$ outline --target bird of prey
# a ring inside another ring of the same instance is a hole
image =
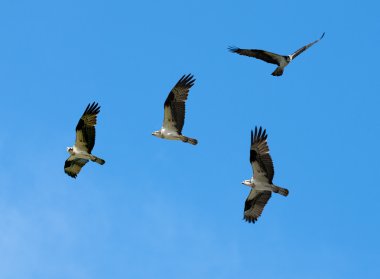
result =
[[[253,171],[253,176],[250,180],[245,180],[241,183],[252,188],[245,202],[244,214],[244,218],[247,222],[251,222],[255,223],[261,215],[264,208],[271,196],[272,192],[287,196],[289,192],[287,189],[272,184],[272,180],[274,175],[274,169],[272,160],[269,152],[269,148],[267,144],[267,137],[266,130],[261,127],[258,130],[256,126],[254,135],[252,129],[251,131],[250,161]]]
[[[74,178],[76,178],[82,167],[90,160],[99,164],[102,165],[106,162],[104,160],[93,155],[91,153],[95,143],[95,126],[97,122],[97,115],[100,111],[100,106],[98,106],[98,103],[93,102],[92,104],[88,104],[76,127],[76,138],[75,143],[73,147],[67,147],[67,151],[70,153],[70,157],[65,161],[64,169],[65,173]]]
[[[180,140],[183,142],[187,142],[193,145],[195,145],[199,142],[195,139],[182,135],[182,129],[184,124],[185,116],[185,103],[187,99],[190,88],[194,85],[195,80],[191,74],[183,75],[170,92],[164,104],[164,116],[163,123],[161,129],[152,133],[154,136],[165,139],[172,140]]]
[[[323,33],[321,37],[317,40],[302,47],[296,51],[292,54],[288,55],[281,55],[269,52],[264,50],[254,49],[242,49],[235,47],[229,47],[229,50],[234,53],[251,57],[265,61],[265,62],[278,65],[278,66],[272,74],[274,76],[280,76],[284,73],[284,68],[296,57],[309,48],[318,42],[323,38],[325,33]]]

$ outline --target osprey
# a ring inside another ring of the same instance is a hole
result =
[[[99,164],[102,165],[106,162],[104,160],[93,155],[91,153],[95,143],[95,126],[97,122],[97,115],[100,111],[100,106],[97,105],[99,104],[94,102],[88,105],[85,110],[76,127],[76,139],[75,143],[73,147],[67,147],[67,151],[70,153],[70,157],[65,161],[64,169],[65,173],[74,178],[76,178],[82,167],[90,160]]]
[[[263,131],[261,126],[258,131],[256,126],[255,133],[251,130],[250,162],[253,170],[253,176],[250,180],[245,180],[241,183],[252,188],[245,202],[244,214],[244,218],[247,222],[251,222],[255,223],[260,216],[266,204],[271,196],[272,192],[287,196],[289,192],[287,189],[272,184],[272,180],[274,175],[274,169],[272,160],[269,152],[269,148],[267,144],[267,136],[265,128]]]
[[[199,142],[195,139],[191,138],[182,135],[182,129],[184,124],[185,116],[185,103],[187,99],[190,88],[194,85],[195,80],[191,74],[183,75],[177,83],[172,89],[169,94],[164,104],[164,118],[163,123],[161,129],[152,133],[154,136],[170,140],[180,140],[195,145]]]
[[[281,76],[283,73],[285,67],[296,57],[316,43],[320,41],[324,36],[324,32],[321,37],[317,40],[309,44],[304,46],[296,51],[292,54],[286,56],[273,53],[264,50],[254,49],[242,49],[235,47],[229,47],[229,50],[232,52],[262,60],[268,63],[279,65],[272,74],[274,76]]]

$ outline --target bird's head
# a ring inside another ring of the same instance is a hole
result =
[[[250,180],[245,180],[241,183],[247,186],[252,187],[252,184]]]
[[[74,147],[67,147],[67,151],[68,153],[73,154],[74,153],[73,148]]]
[[[158,131],[154,131],[152,134],[152,135],[157,137],[161,137],[161,133],[159,129]]]

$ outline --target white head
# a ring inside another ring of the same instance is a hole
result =
[[[162,138],[162,135],[160,130],[156,131],[155,130],[152,134],[152,135],[157,137]]]
[[[74,155],[73,147],[67,147],[67,152],[71,154],[72,155]]]
[[[241,183],[243,184],[250,187],[253,187],[254,184],[250,182],[252,181],[250,180],[245,180]]]

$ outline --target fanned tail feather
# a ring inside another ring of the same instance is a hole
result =
[[[289,190],[288,189],[273,185],[272,187],[273,187],[272,189],[274,193],[277,193],[284,196],[288,196],[289,192]]]
[[[283,74],[284,70],[285,69],[281,67],[277,67],[273,73],[271,74],[274,76],[281,76]]]
[[[93,156],[94,158],[93,157],[92,161],[97,163],[101,165],[103,165],[105,162],[106,161],[102,159],[95,156]]]
[[[193,145],[196,145],[198,142],[198,140],[184,136],[182,136],[181,139],[183,142],[187,142]]]

